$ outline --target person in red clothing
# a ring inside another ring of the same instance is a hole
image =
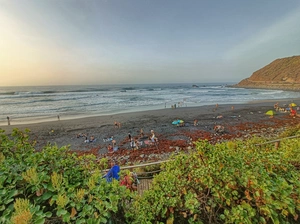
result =
[[[294,119],[296,115],[297,117],[297,111],[291,107],[290,110],[290,117],[291,115]]]
[[[127,188],[131,191],[137,191],[137,186],[139,183],[139,179],[138,181],[137,174],[133,172],[131,172],[129,171],[124,177],[121,181],[120,184],[121,186],[125,186]]]

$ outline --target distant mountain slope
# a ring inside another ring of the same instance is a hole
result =
[[[243,80],[234,86],[236,87],[255,88],[259,88],[294,90],[300,90],[300,56],[294,56],[290,57],[277,59],[271,63],[264,67],[254,72],[250,77]]]

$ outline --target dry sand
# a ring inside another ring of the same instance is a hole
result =
[[[30,138],[37,141],[36,149],[40,149],[48,143],[55,144],[59,147],[69,145],[72,150],[88,151],[92,149],[94,154],[100,156],[106,156],[107,152],[106,148],[109,143],[102,140],[108,137],[113,136],[121,150],[115,155],[120,155],[129,148],[128,133],[135,137],[139,135],[140,129],[144,130],[145,135],[150,135],[150,131],[153,130],[160,141],[160,152],[167,151],[168,148],[172,148],[172,143],[175,147],[179,140],[186,143],[191,136],[195,140],[199,138],[205,138],[215,142],[223,139],[240,138],[245,138],[251,134],[258,133],[266,135],[272,133],[276,134],[287,126],[299,123],[300,118],[293,119],[286,113],[278,113],[272,120],[264,113],[268,110],[273,109],[274,101],[244,104],[228,105],[209,106],[193,107],[184,107],[173,109],[166,109],[127,113],[105,116],[97,116],[70,120],[66,120],[61,116],[59,121],[46,122],[33,124],[14,125],[13,123],[9,126],[0,126],[8,135],[14,127],[23,130],[27,128],[31,130]],[[77,138],[78,133],[84,133],[89,137],[93,135],[97,141],[90,143],[85,143],[83,137]],[[216,135],[213,129],[215,125],[223,125],[226,132],[222,135]],[[178,127],[172,124],[172,120],[181,119],[187,124],[183,127]],[[121,122],[121,128],[114,127],[114,121]],[[199,125],[193,127],[193,121],[197,118]],[[280,104],[289,104],[288,100],[280,102]],[[145,154],[144,150],[139,150],[139,154]],[[222,114],[222,118],[216,118]],[[271,137],[275,135],[268,135]],[[268,132],[269,127],[271,128]]]

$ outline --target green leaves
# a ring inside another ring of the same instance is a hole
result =
[[[151,189],[143,195],[139,202],[134,204],[138,222],[159,220],[165,222],[171,217],[167,209],[172,206],[173,215],[178,219],[190,220],[196,214],[194,222],[213,223],[217,222],[238,223],[264,223],[268,220],[287,222],[292,215],[296,221],[299,214],[299,198],[300,194],[299,181],[300,177],[299,172],[290,163],[300,150],[299,144],[291,144],[290,140],[281,143],[281,147],[277,150],[263,149],[257,150],[255,143],[260,139],[255,139],[244,142],[234,142],[217,144],[213,146],[204,141],[197,142],[197,151],[189,155],[182,154],[173,158],[174,159],[164,165],[164,171],[155,177]],[[291,148],[286,149],[285,144]]]
[[[67,214],[67,210],[61,208],[57,210],[56,214],[59,218],[60,217],[63,215]]]
[[[109,184],[102,180],[100,172],[94,155],[78,156],[74,153],[70,153],[69,147],[60,147],[48,145],[40,151],[36,152],[34,148],[34,144],[30,142],[28,134],[15,129],[11,136],[6,136],[2,131],[0,134],[0,148],[1,152],[0,175],[0,212],[1,214],[0,223],[9,223],[15,211],[14,205],[17,198],[26,198],[31,203],[30,213],[28,213],[28,217],[32,216],[31,223],[45,223],[51,216],[51,219],[59,219],[66,223],[74,222],[79,223],[106,223],[109,218],[113,218],[120,214],[125,214],[124,209],[120,206],[126,204],[131,197],[129,191],[120,186],[118,182]],[[91,180],[95,186],[90,192],[87,180]]]
[[[101,178],[101,173],[96,162],[96,157],[92,155],[78,157],[70,152],[69,147],[47,146],[39,152],[35,151],[34,144],[29,141],[28,132],[23,133],[15,129],[11,136],[6,136],[0,130],[0,148],[1,152],[0,175],[0,223],[9,223],[15,211],[14,205],[17,198],[26,198],[31,204],[30,211],[33,223],[46,223],[49,218],[61,220],[65,223],[116,223],[121,219],[123,223],[255,223],[297,223],[300,212],[300,174],[297,168],[300,160],[300,140],[294,139],[283,141],[278,149],[274,150],[268,146],[259,148],[254,145],[262,139],[251,139],[243,142],[237,141],[212,145],[205,141],[196,142],[197,150],[189,155],[182,153],[163,165],[164,171],[154,177],[151,189],[140,196],[132,193],[115,181],[109,184]],[[103,160],[100,166],[104,168],[107,161]]]

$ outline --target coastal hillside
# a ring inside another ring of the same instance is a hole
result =
[[[277,59],[272,62],[264,67],[254,72],[250,77],[243,80],[234,86],[236,87],[253,88],[275,89],[294,90],[300,90],[300,56],[294,56],[290,57]]]

